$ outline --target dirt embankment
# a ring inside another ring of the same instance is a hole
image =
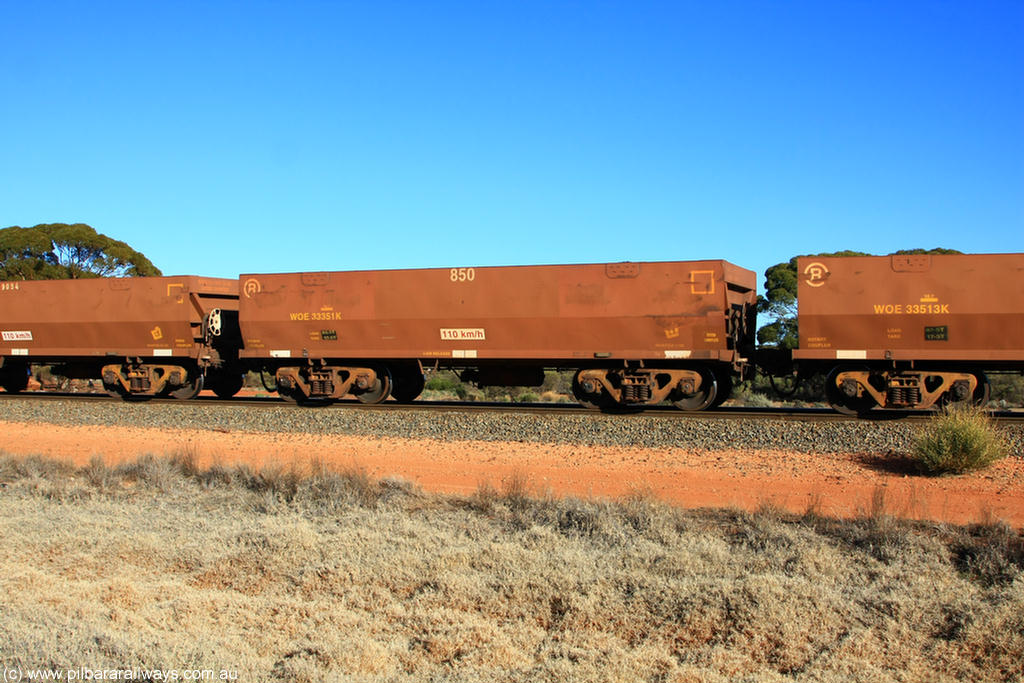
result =
[[[525,484],[533,493],[614,498],[639,491],[687,507],[735,507],[751,509],[769,505],[798,513],[812,509],[826,515],[847,516],[884,513],[907,517],[963,523],[1003,520],[1016,527],[1024,527],[1024,459],[1012,457],[983,472],[959,477],[924,478],[911,474],[889,459],[861,454],[813,454],[783,451],[728,450],[691,452],[680,448],[647,448],[504,442],[452,441],[283,433],[262,433],[95,426],[71,427],[0,421],[4,451],[13,454],[38,454],[70,459],[80,465],[99,454],[109,463],[134,459],[144,453],[163,454],[187,449],[198,457],[201,464],[245,462],[258,467],[270,464],[306,466],[314,458],[341,469],[357,466],[378,477],[400,476],[432,491],[467,494],[488,483],[496,489]]]

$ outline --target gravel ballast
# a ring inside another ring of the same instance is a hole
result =
[[[469,410],[405,410],[397,406],[371,409],[358,406],[311,408],[255,405],[251,407],[205,401],[174,403],[128,403],[104,399],[37,399],[24,397],[3,401],[3,421],[66,425],[95,425],[252,432],[302,433],[457,441],[501,441],[706,450],[735,449],[780,450],[827,453],[906,452],[923,422],[859,420],[831,422],[795,419],[725,419],[689,416],[685,419],[655,414],[579,414]],[[1009,441],[1011,454],[1019,458],[1024,450],[1024,424],[1010,423],[998,427]]]

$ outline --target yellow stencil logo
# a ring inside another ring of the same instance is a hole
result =
[[[807,265],[804,270],[805,280],[806,284],[812,287],[818,287],[823,286],[830,273],[829,269],[822,263],[818,262],[814,262]]]
[[[258,279],[250,278],[243,283],[243,293],[246,298],[251,298],[262,291],[262,286]]]

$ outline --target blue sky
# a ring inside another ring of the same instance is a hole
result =
[[[970,252],[1024,252],[1024,2],[359,2],[0,2],[0,226],[82,221],[143,251],[165,273],[232,277],[245,272],[724,258],[758,271],[797,254],[845,249],[882,253],[902,248],[943,246]]]

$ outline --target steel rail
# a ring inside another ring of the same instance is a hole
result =
[[[221,399],[211,396],[200,396],[188,402],[170,398],[154,398],[141,403],[180,405],[193,403],[209,406],[256,408],[264,409],[398,411],[443,412],[498,412],[544,415],[608,415],[623,419],[636,415],[669,419],[760,420],[775,420],[815,422],[878,421],[901,420],[915,422],[926,421],[936,413],[925,411],[904,412],[890,411],[878,411],[862,417],[844,415],[824,407],[779,407],[757,408],[737,406],[726,406],[711,410],[691,412],[682,411],[672,406],[651,406],[602,412],[586,408],[574,403],[471,402],[447,400],[421,400],[405,404],[388,401],[381,404],[364,404],[354,400],[344,400],[322,405],[297,405],[275,396],[250,396]],[[0,393],[0,400],[56,400],[117,401],[122,400],[103,393],[75,393],[28,391],[15,394]],[[992,411],[992,416],[996,423],[1017,423],[1024,419],[1024,410]]]

